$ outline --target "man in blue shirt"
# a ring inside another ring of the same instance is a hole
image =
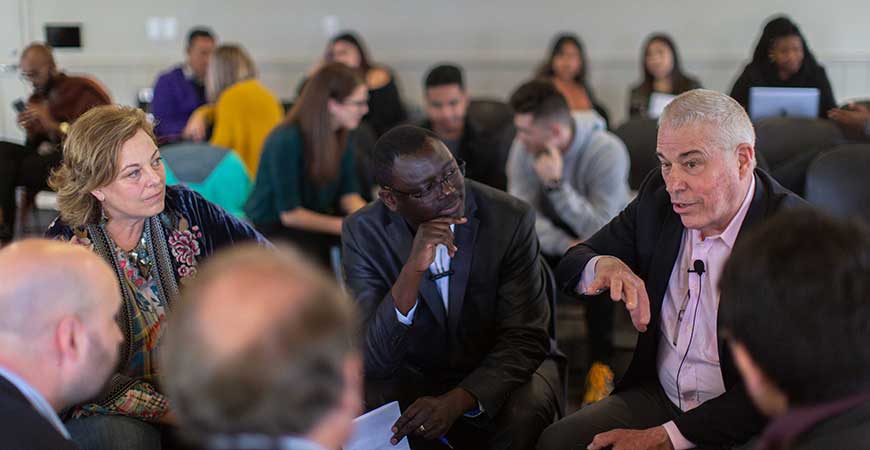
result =
[[[186,50],[187,59],[185,63],[177,66],[159,76],[154,87],[153,98],[151,105],[151,112],[157,121],[157,125],[155,131],[161,142],[173,142],[181,139],[182,132],[192,112],[200,106],[206,103],[206,92],[204,83],[210,56],[216,45],[216,37],[208,28],[197,28],[191,30],[188,35],[188,42]]]
[[[77,448],[70,440],[69,433],[56,412],[91,398],[98,393],[117,363],[119,345],[123,339],[115,318],[121,305],[120,289],[113,273],[105,261],[84,247],[44,240],[28,240],[11,245],[0,252],[0,440],[2,448],[13,450],[72,450]]]

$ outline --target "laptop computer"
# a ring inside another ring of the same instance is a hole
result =
[[[769,87],[751,87],[749,94],[749,115],[753,122],[770,117],[799,117],[814,118],[818,117],[820,92],[818,88],[791,88]]]

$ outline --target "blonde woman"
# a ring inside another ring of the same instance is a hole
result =
[[[211,145],[233,149],[237,152],[244,162],[250,176],[255,176],[263,143],[266,137],[281,120],[284,114],[279,100],[261,83],[257,79],[257,72],[253,62],[244,49],[236,45],[222,45],[215,50],[211,57],[206,77],[206,93],[209,104],[199,108],[192,114],[183,134],[186,138],[197,141],[204,141],[208,125],[212,125]]]
[[[60,215],[47,232],[47,236],[87,246],[111,264],[116,274],[124,302],[117,319],[124,336],[120,361],[104,392],[97,397],[72,409],[72,419],[66,423],[73,439],[82,450],[118,449],[123,448],[160,449],[161,427],[175,423],[170,405],[158,386],[161,373],[159,356],[165,320],[181,285],[196,274],[199,263],[221,247],[240,241],[253,240],[266,244],[265,239],[253,229],[185,187],[165,185],[165,173],[152,127],[141,110],[117,105],[93,108],[74,123],[64,144],[62,165],[48,181],[57,192]]]

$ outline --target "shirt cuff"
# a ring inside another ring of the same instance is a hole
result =
[[[414,306],[410,309],[407,315],[403,315],[397,308],[395,309],[397,318],[398,321],[403,324],[408,326],[412,325],[415,313],[418,304],[419,303],[415,302]]]
[[[581,295],[586,295],[586,288],[594,281],[595,275],[595,266],[598,260],[604,256],[599,255],[594,257],[589,260],[581,274],[581,278],[576,288],[576,292]]]
[[[663,426],[675,450],[684,450],[691,449],[696,447],[696,445],[685,438],[679,430],[673,421],[671,421],[664,424]]]

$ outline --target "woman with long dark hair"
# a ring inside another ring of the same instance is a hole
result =
[[[396,125],[406,121],[408,116],[401,99],[395,76],[390,69],[382,65],[373,63],[361,38],[355,32],[347,31],[335,36],[329,41],[321,64],[336,62],[343,63],[355,71],[364,80],[369,92],[369,98],[368,103],[369,111],[363,120],[371,129],[377,137]],[[307,79],[302,82],[303,87],[307,83]]]
[[[649,110],[651,96],[655,93],[671,95],[677,95],[692,89],[701,88],[701,84],[696,79],[685,74],[682,70],[679,54],[671,37],[665,34],[657,33],[648,37],[643,47],[641,58],[643,82],[631,88],[629,99],[629,118],[644,118],[651,117]]]
[[[554,38],[548,59],[539,67],[535,77],[552,81],[556,87],[566,99],[572,111],[583,111],[594,110],[607,122],[609,122],[609,116],[606,110],[599,104],[587,82],[588,62],[583,45],[578,36],[571,33],[561,33]]]
[[[338,244],[343,216],[350,214],[364,205],[354,165],[354,157],[348,133],[357,127],[367,111],[368,92],[364,81],[355,71],[340,63],[329,63],[317,71],[307,82],[300,96],[282,124],[275,128],[265,141],[254,188],[245,208],[247,216],[267,235],[292,241],[328,265],[330,248]]]
[[[769,21],[765,26],[755,49],[752,60],[745,68],[734,84],[730,95],[748,110],[749,106],[749,88],[758,86],[769,87],[787,87],[816,88],[820,90],[819,109],[819,117],[825,117],[826,112],[836,106],[831,86],[823,66],[817,62],[798,26],[785,16],[778,16]]]

